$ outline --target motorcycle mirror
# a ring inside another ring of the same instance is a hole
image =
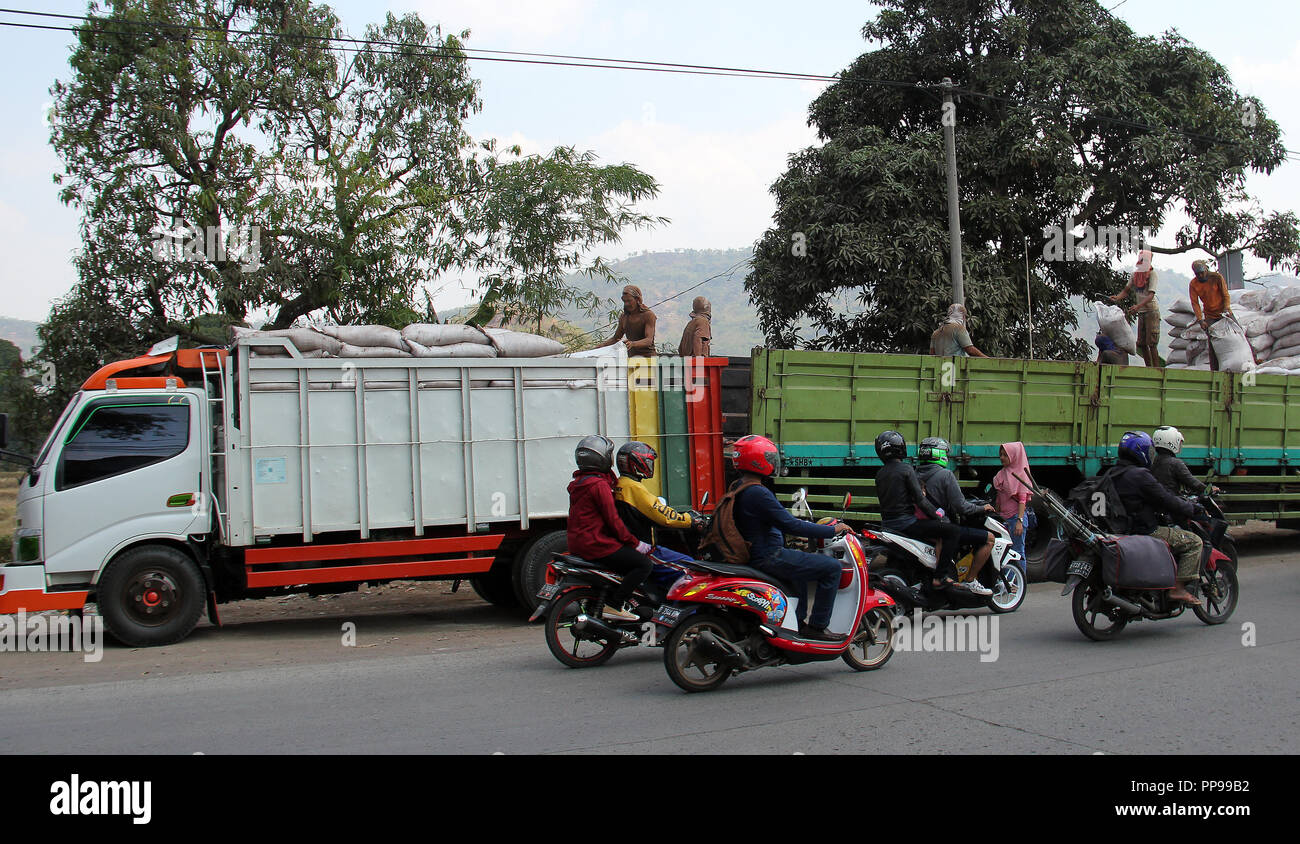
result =
[[[797,504],[806,502],[807,497],[807,492],[806,488],[799,488],[794,495],[793,502]]]
[[[705,508],[709,500],[710,493],[707,490],[703,495],[700,501],[700,508],[701,510]]]

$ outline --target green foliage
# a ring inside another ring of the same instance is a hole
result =
[[[1162,253],[1202,250],[1217,254],[1242,245],[1283,268],[1300,261],[1294,217],[1243,211],[1247,172],[1269,172],[1284,159],[1279,130],[1258,101],[1244,98],[1232,88],[1222,65],[1175,33],[1141,38],[1094,0],[1063,4],[1047,0],[884,0],[885,11],[863,29],[865,39],[883,46],[861,56],[811,106],[810,119],[825,143],[791,156],[789,169],[771,188],[779,203],[772,228],[758,242],[753,272],[747,280],[768,343],[876,351],[924,351],[950,300],[941,105],[935,86],[948,76],[961,89],[989,96],[960,96],[956,121],[966,294],[974,343],[989,354],[1021,356],[1029,351],[1025,288],[1025,236],[1029,237],[1036,355],[1071,358],[1086,352],[1068,333],[1075,320],[1067,299],[1072,294],[1093,298],[1118,291],[1124,282],[1106,260],[1047,261],[1042,254],[1046,230],[1074,225],[1158,229],[1173,210],[1188,214],[1192,221]],[[872,83],[880,79],[916,81],[929,87],[890,87]],[[809,319],[816,336],[802,337],[795,325]],[[800,234],[807,254],[794,247]]]
[[[60,197],[83,212],[84,249],[77,259],[79,282],[41,330],[48,360],[58,361],[59,395],[66,397],[93,367],[175,333],[191,344],[223,342],[226,327],[269,311],[268,328],[285,327],[305,318],[398,325],[437,318],[424,292],[449,273],[481,272],[484,297],[511,318],[547,313],[576,300],[562,278],[571,269],[606,276],[604,262],[583,258],[589,247],[618,241],[622,229],[659,223],[631,207],[658,192],[654,180],[629,165],[598,166],[592,153],[561,147],[542,157],[473,142],[463,123],[482,106],[458,35],[444,34],[412,14],[367,27],[366,39],[381,45],[348,52],[332,50],[325,39],[343,34],[330,7],[305,0],[108,0],[92,3],[71,58],[72,79],[54,84],[52,145],[64,161]],[[161,235],[177,229],[189,234],[173,244]]]

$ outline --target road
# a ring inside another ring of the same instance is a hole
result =
[[[225,610],[226,629],[201,628],[179,645],[149,651],[107,647],[100,662],[86,664],[78,654],[0,654],[0,753],[458,753],[729,753],[1293,753],[1300,752],[1300,574],[1295,533],[1264,531],[1242,542],[1241,601],[1229,623],[1207,628],[1189,613],[1174,621],[1133,623],[1114,643],[1092,643],[1077,631],[1057,584],[1035,584],[1020,611],[999,618],[998,660],[984,663],[976,653],[899,652],[880,672],[855,673],[840,661],[760,671],[731,679],[719,692],[687,696],[666,678],[660,650],[629,649],[598,669],[566,670],[547,653],[540,630],[479,602],[466,590],[451,596],[445,584],[399,584],[364,595],[251,602]],[[343,645],[346,622],[356,624],[356,646]]]

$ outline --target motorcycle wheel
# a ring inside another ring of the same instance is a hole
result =
[[[1127,625],[1128,619],[1117,612],[1114,608],[1100,607],[1093,612],[1088,609],[1090,603],[1098,598],[1100,593],[1095,585],[1086,582],[1078,585],[1072,594],[1071,604],[1073,617],[1078,628],[1087,637],[1095,641],[1108,641],[1119,635]],[[1108,626],[1098,622],[1109,622]]]
[[[608,661],[620,647],[619,642],[580,636],[574,633],[572,627],[577,616],[583,614],[599,617],[603,605],[596,589],[578,588],[558,597],[549,609],[545,618],[545,636],[548,647],[557,660],[571,668],[582,668],[599,666]]]
[[[717,636],[734,641],[735,635],[730,624],[723,618],[717,615],[702,613],[690,617],[671,632],[665,644],[664,662],[667,673],[674,683],[686,692],[701,692],[714,690],[722,685],[731,674],[731,669],[725,662],[705,654],[695,645],[700,633],[707,630]]]
[[[915,607],[914,602],[898,596],[910,592],[910,587],[905,576],[899,570],[891,568],[882,568],[878,570],[873,567],[872,571],[883,581],[889,581],[895,589],[886,591],[894,598],[898,606],[898,611],[904,615],[909,615]],[[876,559],[882,559],[883,556]]]
[[[842,655],[843,661],[856,671],[877,670],[885,665],[894,654],[894,642],[892,621],[893,615],[891,611],[882,607],[876,607],[864,614],[857,632],[846,651]]]
[[[1209,573],[1203,576],[1200,589],[1203,606],[1193,607],[1194,614],[1206,625],[1215,625],[1224,623],[1234,611],[1238,600],[1238,583],[1235,566],[1225,563],[1220,563],[1214,573],[1212,584],[1218,596],[1217,600],[1212,601],[1209,592],[1209,585],[1203,577],[1208,577]]]
[[[1027,591],[1027,578],[1024,572],[1016,565],[1008,565],[999,572],[997,579],[991,587],[995,593],[987,598],[989,608],[996,613],[1009,613],[1018,609],[1023,602]]]

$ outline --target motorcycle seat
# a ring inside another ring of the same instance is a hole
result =
[[[594,569],[600,567],[595,564],[581,558],[560,552],[553,552],[553,559],[568,565],[579,568],[589,568]]]
[[[732,577],[739,577],[757,580],[776,586],[787,594],[797,594],[790,584],[779,578],[752,567],[740,565],[734,565],[722,563],[696,561],[691,567],[712,573]]]

